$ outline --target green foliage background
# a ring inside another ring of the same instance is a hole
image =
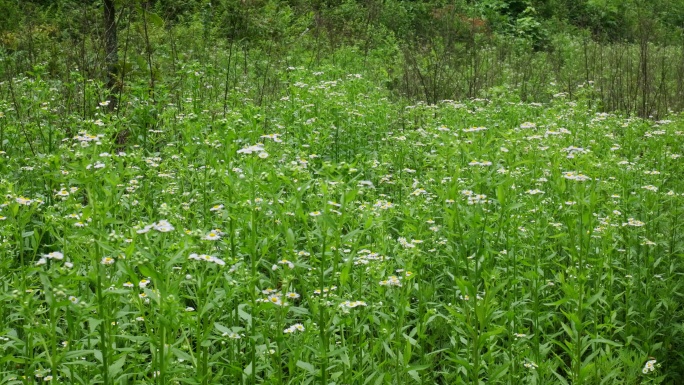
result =
[[[477,1],[325,0],[276,0],[160,1],[115,1],[118,13],[119,49],[123,51],[121,67],[132,65],[152,49],[163,54],[146,71],[128,71],[129,81],[155,70],[158,77],[169,73],[161,64],[163,56],[187,52],[196,57],[217,48],[257,54],[273,63],[318,64],[323,57],[334,59],[342,47],[356,49],[367,59],[377,58],[376,65],[369,66],[395,95],[433,103],[442,99],[485,97],[495,88],[514,87],[522,100],[549,100],[535,84],[554,82],[563,84],[564,91],[573,94],[580,82],[594,81],[599,85],[597,98],[605,110],[620,110],[645,117],[660,116],[683,107],[684,73],[684,0],[488,0]],[[50,76],[64,78],[71,68],[82,67],[88,78],[103,78],[102,1],[34,1],[0,0],[0,55],[7,58],[0,65],[2,74],[35,72],[38,65]],[[143,24],[152,24],[150,36],[144,37]]]
[[[682,154],[684,95],[684,1],[494,0],[475,1],[321,0],[117,1],[118,61],[114,88],[107,87],[102,1],[0,1],[0,184],[7,201],[0,204],[0,332],[0,384],[38,383],[49,374],[69,383],[251,383],[433,383],[677,383],[684,373],[682,312]],[[272,287],[301,296],[289,310],[257,300]],[[147,231],[165,217],[177,227],[170,235]],[[364,259],[379,252],[393,257],[364,270]],[[368,301],[350,314],[338,310],[342,300]],[[380,284],[396,273],[405,280],[401,288]],[[307,332],[291,336],[283,330],[301,322]],[[338,293],[324,299],[315,292],[334,286]],[[657,356],[658,370],[648,372],[649,356]],[[191,253],[213,253],[205,260],[188,259]],[[65,259],[47,257],[59,250]],[[222,234],[216,243],[207,234]]]

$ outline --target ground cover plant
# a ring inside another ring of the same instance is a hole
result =
[[[155,102],[135,90],[121,100],[119,113],[109,113],[104,100],[85,111],[65,112],[64,85],[36,76],[11,79],[13,100],[0,101],[1,170],[0,251],[0,384],[66,383],[71,384],[259,384],[387,384],[532,383],[613,384],[674,383],[683,374],[681,284],[684,119],[674,114],[669,120],[644,120],[596,111],[590,82],[571,98],[549,84],[550,103],[524,103],[505,93],[494,98],[417,104],[391,98],[386,90],[344,64],[276,68],[282,91],[268,103],[258,105],[251,96],[258,85],[238,84],[223,98],[220,75],[212,66],[187,59],[173,88],[157,88]],[[99,96],[98,82],[87,83],[84,93]]]

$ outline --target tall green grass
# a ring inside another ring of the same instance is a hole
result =
[[[154,103],[139,88],[126,96],[118,113],[108,114],[94,102],[85,118],[78,109],[66,112],[61,85],[37,78],[13,78],[16,102],[0,101],[2,144],[1,172],[0,275],[0,384],[64,383],[69,384],[259,384],[381,384],[538,383],[607,384],[676,383],[683,373],[681,349],[682,164],[683,122],[679,116],[656,122],[598,113],[591,99],[558,95],[546,104],[522,103],[506,92],[498,98],[411,104],[390,97],[376,82],[347,71],[355,65],[276,68],[282,92],[261,106],[251,98],[253,83],[239,83],[229,92],[226,110],[218,92],[224,75],[208,64],[182,62],[173,87],[158,89]],[[88,83],[89,101],[101,85]],[[125,130],[126,141],[115,140]]]

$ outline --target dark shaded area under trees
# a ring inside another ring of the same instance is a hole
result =
[[[0,66],[3,79],[21,73],[66,79],[71,69],[78,68],[84,79],[98,79],[105,82],[112,110],[126,81],[144,81],[152,98],[159,79],[173,77],[179,54],[187,54],[199,60],[209,60],[207,54],[217,47],[228,52],[227,77],[236,80],[238,64],[244,75],[252,59],[268,57],[268,63],[254,63],[257,82],[255,96],[260,102],[280,87],[272,72],[280,66],[335,62],[338,49],[351,47],[366,60],[372,57],[377,61],[371,68],[385,75],[381,80],[395,95],[434,103],[440,100],[495,96],[503,92],[516,94],[523,101],[543,101],[549,97],[549,84],[570,95],[588,90],[581,85],[592,81],[592,95],[604,110],[617,110],[645,117],[656,117],[684,109],[684,0],[496,0],[424,1],[372,0],[354,1],[330,0],[292,0],[148,1],[0,0],[0,56],[5,58]]]

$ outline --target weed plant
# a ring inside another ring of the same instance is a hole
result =
[[[118,112],[106,113],[106,102],[70,109],[60,84],[36,76],[11,79],[14,100],[0,101],[0,190],[3,196],[0,214],[0,384],[387,384],[619,384],[674,383],[684,375],[682,348],[682,241],[684,120],[678,116],[656,122],[596,112],[588,83],[573,99],[555,89],[550,103],[521,103],[505,92],[496,98],[411,104],[393,99],[366,76],[347,72],[351,65],[273,68],[271,75],[282,85],[279,96],[255,103],[255,85],[238,79],[223,99],[222,81],[227,76],[210,63],[179,60],[173,83],[159,83],[153,100],[135,86],[123,95]],[[85,102],[101,95],[98,82],[87,82]]]

